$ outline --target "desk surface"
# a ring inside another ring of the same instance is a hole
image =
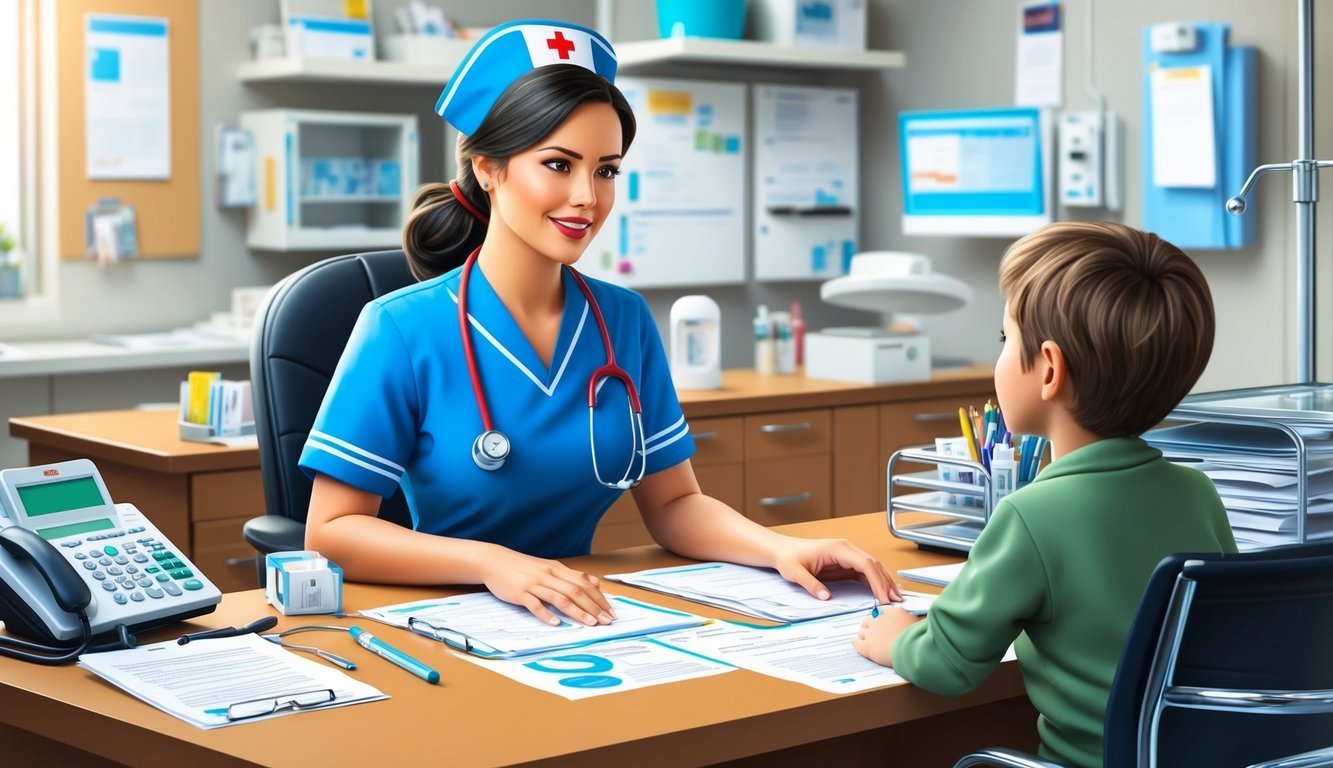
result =
[[[10,436],[79,454],[169,474],[258,467],[258,451],[254,448],[231,448],[179,440],[175,410],[160,410],[126,410],[10,418]],[[894,384],[870,385],[806,378],[800,375],[759,375],[749,368],[724,371],[722,389],[709,391],[681,390],[679,396],[686,418],[745,415],[749,413],[903,401],[971,395],[991,388],[992,370],[985,366],[937,370],[929,381]]]
[[[439,644],[401,629],[374,625],[387,641],[432,664],[442,673],[443,683],[434,687],[355,648],[348,637],[316,637],[317,645],[358,660],[357,676],[391,696],[389,700],[206,731],[184,723],[126,695],[83,669],[71,666],[50,668],[0,658],[0,723],[119,761],[174,765],[513,765],[701,765],[831,739],[1024,696],[1017,665],[1007,662],[979,690],[960,698],[939,697],[905,684],[840,697],[745,670],[574,702],[522,685],[453,656]],[[948,556],[924,553],[888,534],[882,513],[787,526],[784,531],[807,536],[845,536],[870,550],[892,569],[949,562]],[[242,624],[272,612],[258,591],[227,594],[215,613],[140,638],[143,643],[166,639],[187,631]],[[569,561],[599,575],[685,562],[651,546]],[[343,598],[348,611],[443,594],[446,590],[359,585],[348,585]],[[707,615],[725,617],[725,612],[616,584],[614,592]],[[355,623],[324,616],[280,617],[279,629],[314,623]]]

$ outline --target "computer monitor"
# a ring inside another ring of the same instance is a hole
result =
[[[1051,123],[1048,115],[1036,108],[1019,107],[972,110],[903,112],[898,115],[904,200],[903,233],[909,235],[984,236],[1019,236],[1051,221]]]

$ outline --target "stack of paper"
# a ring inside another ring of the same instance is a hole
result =
[[[487,591],[393,605],[361,611],[368,618],[412,630],[441,641],[453,648],[488,658],[507,658],[547,652],[609,640],[635,637],[700,625],[708,621],[701,617],[655,606],[618,596],[609,596],[616,616],[612,624],[588,626],[566,618],[557,626],[548,625],[523,607],[503,602]]]
[[[336,707],[388,698],[382,692],[333,668],[298,656],[253,634],[228,638],[208,639],[180,645],[175,640],[119,651],[80,655],[79,664],[147,703],[196,726],[209,729],[315,709]]]
[[[1298,491],[1297,448],[1292,438],[1277,429],[1216,423],[1201,423],[1150,431],[1144,438],[1162,451],[1167,460],[1199,470],[1212,479],[1227,510],[1239,548],[1245,550],[1294,543],[1302,500]],[[1333,437],[1326,426],[1301,426],[1296,428],[1306,445],[1307,462],[1304,501],[1307,540],[1333,536]]]
[[[965,564],[965,561],[951,564],[904,569],[897,571],[903,578],[940,586],[947,586],[958,576]]]
[[[796,622],[856,612],[867,612],[877,604],[869,588],[855,581],[836,581],[827,583],[831,598],[823,601],[809,594],[803,587],[788,581],[773,570],[726,563],[702,563],[683,566],[606,576],[611,580],[755,617],[780,622]],[[901,606],[918,615],[926,613],[931,596],[912,595]]]

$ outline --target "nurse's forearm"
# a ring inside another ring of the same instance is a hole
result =
[[[775,554],[782,536],[747,518],[718,500],[700,493],[690,493],[670,502],[658,514],[644,517],[651,534],[660,545],[680,555],[700,560],[720,560],[761,567],[773,567]]]
[[[395,584],[484,584],[481,566],[500,546],[488,543],[438,536],[414,531],[383,519],[360,514],[343,516],[307,527],[306,545],[339,565],[348,580]]]

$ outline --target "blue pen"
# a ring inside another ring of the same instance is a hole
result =
[[[870,614],[870,618],[877,618],[881,614],[878,607],[878,603],[872,606]]]
[[[350,635],[359,645],[386,660],[410,672],[428,682],[434,684],[439,682],[440,676],[438,672],[419,661],[387,644],[373,635],[356,626],[351,626],[349,630]]]

